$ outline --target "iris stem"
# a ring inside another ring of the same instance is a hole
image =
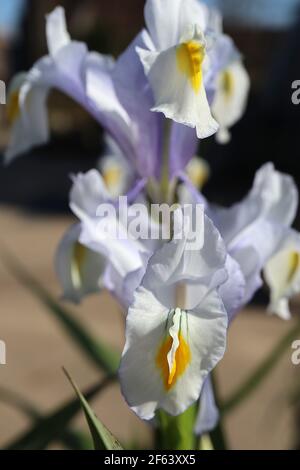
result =
[[[179,416],[171,416],[162,410],[158,411],[156,416],[158,421],[159,426],[157,432],[157,449],[170,450],[193,450],[197,449],[197,440],[194,432],[194,428],[198,407],[198,403],[194,404]]]

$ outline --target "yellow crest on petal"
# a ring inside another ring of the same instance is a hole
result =
[[[164,340],[160,347],[156,356],[156,364],[160,371],[163,379],[164,387],[167,391],[171,389],[175,384],[180,376],[182,376],[185,371],[191,360],[191,352],[190,348],[188,344],[181,333],[178,334],[179,345],[176,351],[174,360],[172,366],[171,371],[169,366],[167,356],[172,347],[173,339],[170,335]]]
[[[204,46],[199,43],[195,41],[189,41],[178,46],[176,51],[177,65],[181,73],[182,73],[188,78],[193,89],[196,94],[199,92],[202,82],[202,65],[205,55]]]
[[[292,282],[293,279],[297,271],[300,267],[300,254],[297,252],[291,252],[289,258],[289,262],[288,266],[289,266],[287,282],[288,283]]]
[[[11,125],[13,124],[18,117],[20,113],[19,98],[19,90],[15,90],[10,93],[7,105],[7,117],[10,124]]]
[[[120,167],[116,165],[115,166],[111,166],[105,170],[103,172],[103,178],[108,190],[113,190],[119,183],[121,179],[122,175],[122,171]]]
[[[84,263],[87,251],[87,248],[78,242],[76,242],[73,251],[73,253],[71,265],[71,274],[73,283],[76,287],[80,287],[82,283],[83,269],[83,263]]]
[[[228,99],[233,95],[234,89],[234,79],[233,74],[228,70],[226,70],[221,73],[221,87],[227,99],[228,97]]]

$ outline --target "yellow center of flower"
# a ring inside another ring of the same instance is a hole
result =
[[[202,65],[205,55],[204,46],[195,41],[189,41],[178,46],[176,51],[177,65],[181,73],[182,73],[188,78],[193,89],[196,94],[199,92],[202,82]]]
[[[298,252],[292,252],[291,254],[290,252],[289,266],[287,282],[288,283],[292,282],[293,279],[297,272],[297,271],[300,267],[300,256]]]
[[[233,76],[231,72],[227,70],[225,70],[221,75],[221,85],[226,97],[229,98],[232,96],[234,89],[234,81]]]
[[[10,124],[11,125],[13,124],[18,117],[20,113],[19,100],[19,90],[16,90],[11,93],[9,97],[9,100],[7,104],[7,117]]]
[[[119,184],[122,174],[121,170],[118,166],[113,166],[103,172],[103,178],[108,189],[108,190],[112,189],[117,185]]]
[[[86,256],[87,250],[87,248],[78,242],[76,242],[76,243],[73,250],[73,254],[71,266],[71,274],[73,283],[75,287],[79,287],[82,285],[83,269],[83,264]]]
[[[174,360],[172,366],[171,371],[169,366],[167,356],[172,346],[173,338],[170,336],[167,337],[162,344],[159,349],[156,358],[156,365],[160,370],[162,375],[164,386],[167,391],[171,389],[175,384],[177,380],[185,371],[187,367],[191,360],[191,353],[190,348],[188,344],[180,332],[178,337],[179,341],[179,345],[176,351]]]

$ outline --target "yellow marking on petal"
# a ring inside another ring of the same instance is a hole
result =
[[[209,179],[210,175],[210,168],[208,164],[205,160],[195,157],[189,163],[186,168],[186,172],[190,180],[196,188],[200,189],[204,188],[203,187]]]
[[[71,264],[71,274],[73,283],[75,287],[79,287],[82,285],[83,271],[83,263],[84,263],[87,252],[87,248],[78,242],[76,242],[73,250],[73,254]]]
[[[287,282],[288,283],[292,282],[293,279],[296,273],[300,266],[300,254],[297,252],[292,252],[291,254],[290,252],[289,267]]]
[[[180,71],[182,73],[188,78],[194,91],[196,94],[199,92],[202,82],[202,65],[205,55],[205,51],[204,46],[195,41],[189,41],[178,46],[176,52],[177,64]]]
[[[234,91],[234,79],[233,75],[229,70],[225,70],[225,71],[221,73],[221,85],[222,89],[225,94],[225,96],[229,99],[232,95]]]
[[[117,166],[113,166],[103,172],[103,178],[108,189],[108,190],[112,190],[114,189],[116,185],[118,185],[120,181],[122,176],[122,172],[121,168]]]
[[[10,93],[7,105],[7,117],[10,124],[10,125],[14,124],[15,121],[18,117],[20,113],[19,98],[19,90],[16,90]]]
[[[162,344],[159,349],[156,358],[156,365],[160,370],[162,375],[164,386],[167,391],[171,389],[175,384],[179,377],[182,376],[185,371],[191,360],[191,353],[190,348],[188,344],[185,340],[181,332],[178,337],[179,341],[179,345],[176,351],[174,361],[170,371],[167,356],[169,352],[172,347],[173,342],[173,338],[170,336],[167,337]]]

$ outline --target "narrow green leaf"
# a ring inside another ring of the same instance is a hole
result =
[[[93,442],[89,434],[82,432],[78,430],[71,430],[67,429],[63,434],[61,440],[61,441],[65,448],[72,450],[93,450]]]
[[[93,439],[95,450],[123,450],[121,445],[118,441],[112,434],[101,422],[96,416],[90,407],[87,401],[84,397],[75,383],[68,372],[64,369],[65,374],[70,382],[78,398],[80,404],[84,412],[91,434]]]
[[[120,357],[118,353],[111,348],[95,339],[92,336],[78,320],[74,316],[69,310],[61,306],[43,286],[39,283],[11,256],[6,256],[3,260],[8,269],[22,285],[29,289],[49,310],[61,324],[67,333],[71,338],[78,345],[89,360],[93,361],[96,366],[100,368],[110,375],[115,373],[118,368]]]
[[[30,402],[14,392],[3,387],[0,387],[0,401],[16,409],[22,413],[27,417],[37,424],[44,418],[43,414]],[[74,450],[88,450],[93,448],[90,438],[85,434],[81,432],[69,429],[66,429],[63,433],[61,437],[61,443],[67,448]]]
[[[42,413],[39,412],[34,405],[27,400],[20,396],[16,393],[3,387],[0,387],[0,401],[9,405],[23,413],[26,416],[30,418],[34,421],[37,421],[42,418]]]
[[[46,448],[52,441],[61,439],[66,428],[79,411],[81,407],[77,399],[73,399],[46,416],[38,419],[36,423],[34,423],[30,430],[26,432],[14,442],[7,447],[8,450],[41,450]],[[85,395],[90,400],[108,386],[111,382],[113,378],[109,377],[103,380],[86,391]]]
[[[300,323],[295,327],[291,328],[289,332],[282,338],[271,352],[245,381],[232,395],[221,404],[220,409],[221,413],[224,415],[230,412],[238,406],[253,393],[256,389],[267,377],[277,364],[279,360],[289,347],[290,348],[292,343],[295,338],[299,337],[300,333]]]

